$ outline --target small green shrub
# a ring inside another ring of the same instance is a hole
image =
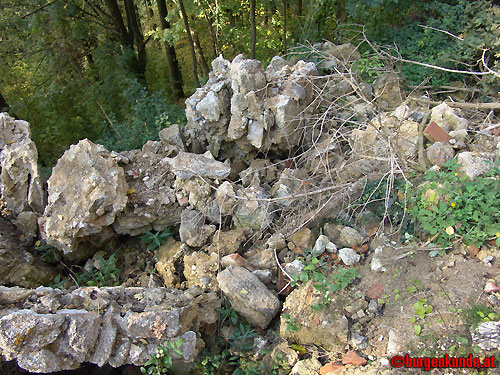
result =
[[[61,250],[58,249],[50,245],[49,245],[42,241],[38,240],[35,244],[35,249],[40,255],[41,259],[49,263],[56,264],[60,262],[62,258]]]
[[[146,231],[140,238],[147,246],[147,251],[152,251],[165,244],[167,239],[174,236],[168,228],[160,232],[153,233],[150,231]]]
[[[102,257],[98,257],[98,268],[93,267],[89,270],[84,269],[80,272],[76,272],[72,269],[69,270],[72,280],[79,286],[94,286],[99,287],[110,286],[114,286],[118,285],[119,270],[116,266],[116,259],[113,253],[107,260]],[[59,274],[54,280],[53,287],[61,289],[70,282],[70,278],[63,278]]]
[[[345,288],[356,279],[359,275],[355,268],[347,268],[339,267],[336,273],[332,274],[325,261],[319,256],[322,255],[310,248],[309,251],[304,252],[303,260],[306,265],[303,271],[298,275],[292,275],[291,286],[293,287],[302,283],[312,280],[314,281],[313,286],[317,291],[321,292],[322,300],[320,303],[312,305],[311,308],[316,311],[326,308],[331,302],[331,294]]]
[[[493,165],[489,172],[483,177],[479,177],[472,181],[459,174],[459,166],[454,158],[446,163],[437,171],[429,170],[425,177],[426,183],[417,188],[411,211],[418,221],[421,228],[433,238],[433,242],[444,247],[448,246],[451,242],[459,240],[467,245],[472,244],[480,247],[486,240],[496,238],[497,247],[500,245],[500,171],[497,165]]]
[[[382,73],[385,65],[378,55],[371,54],[367,51],[362,53],[362,54],[360,59],[354,61],[353,66],[354,70],[360,74],[363,81],[372,84]]]
[[[183,355],[181,349],[185,339],[180,338],[174,342],[168,342],[166,346],[161,344],[157,348],[156,354],[152,355],[150,359],[141,367],[141,373],[149,375],[159,375],[168,374],[168,370],[172,367],[173,361],[173,356],[182,357]]]

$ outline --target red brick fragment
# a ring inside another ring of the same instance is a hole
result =
[[[330,374],[344,367],[342,364],[334,362],[330,362],[320,368],[320,375],[325,375]]]
[[[381,283],[375,283],[371,288],[370,287],[366,293],[366,297],[367,297],[370,299],[376,300],[380,299],[384,292],[384,285],[380,284]]]
[[[366,359],[359,356],[355,351],[352,350],[343,355],[342,362],[344,364],[352,364],[356,366],[362,366],[366,365],[367,361]]]

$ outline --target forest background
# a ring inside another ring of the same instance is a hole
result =
[[[290,58],[321,59],[311,47],[314,43],[329,40],[336,44],[352,42],[363,55],[355,67],[364,80],[371,84],[377,75],[377,67],[394,69],[403,76],[407,85],[447,86],[452,85],[479,89],[477,99],[484,101],[497,100],[499,93],[492,75],[479,76],[459,74],[405,62],[416,61],[455,70],[480,71],[487,66],[498,71],[500,66],[500,6],[491,1],[439,0],[96,0],[3,0],[0,11],[0,109],[30,123],[43,167],[50,168],[68,147],[82,138],[88,138],[116,151],[138,148],[148,140],[157,138],[158,131],[173,123],[185,124],[184,100],[208,79],[211,61],[220,54],[229,60],[241,53],[267,64],[276,53]],[[384,46],[396,58],[384,60],[374,53],[373,45]]]

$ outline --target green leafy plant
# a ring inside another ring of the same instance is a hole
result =
[[[438,171],[429,171],[425,177],[426,183],[417,188],[411,212],[419,222],[421,228],[431,236],[434,243],[444,246],[448,246],[450,242],[461,240],[467,245],[473,244],[479,247],[488,239],[496,239],[497,246],[500,246],[500,171],[497,165],[493,165],[488,173],[484,176],[471,181],[466,176],[459,173],[459,164],[453,159],[444,164]]]
[[[382,74],[385,65],[381,58],[377,55],[371,54],[367,51],[362,53],[361,58],[356,60],[353,64],[353,68],[360,74],[363,81],[371,84],[377,78]]]
[[[433,310],[433,306],[427,303],[427,298],[426,300],[425,298],[420,300],[413,304],[413,307],[415,311],[416,316],[412,317],[410,321],[412,322],[410,323],[417,323],[419,319],[420,320],[424,320],[426,316],[426,315],[430,314]],[[422,325],[420,324],[414,324],[414,329],[416,336],[420,336],[422,329]]]
[[[60,262],[62,258],[62,255],[60,250],[39,240],[40,241],[36,241],[35,245],[35,249],[40,255],[41,259],[49,263],[56,264]]]
[[[323,258],[320,257],[321,254],[316,252],[311,248],[303,253],[303,260],[306,265],[299,275],[295,274],[292,275],[291,286],[293,287],[302,283],[312,280],[314,289],[320,292],[322,297],[321,302],[317,304],[313,304],[311,308],[316,311],[326,308],[331,302],[331,294],[345,288],[356,279],[359,275],[355,268],[347,268],[339,267],[336,273],[332,274]]]
[[[78,286],[94,286],[98,287],[109,286],[114,286],[118,285],[119,277],[119,270],[116,266],[116,259],[114,253],[107,259],[98,256],[98,267],[93,267],[88,270],[83,268],[80,272],[76,272],[72,269],[68,270],[71,274],[71,278]],[[70,278],[62,278],[61,275],[57,275],[54,281],[53,287],[62,289],[69,282]]]
[[[291,318],[290,314],[286,313],[284,314],[282,314],[281,317],[287,321],[286,331],[289,332],[297,332],[300,328],[300,327],[295,318]]]
[[[153,233],[150,231],[146,231],[145,234],[140,237],[140,238],[143,242],[147,244],[147,249],[148,251],[152,251],[165,244],[167,239],[173,237],[173,235],[169,229],[168,228],[160,232]]]
[[[158,375],[167,374],[173,363],[173,356],[182,357],[183,355],[181,348],[184,342],[184,338],[180,338],[174,342],[168,342],[166,346],[161,344],[157,348],[156,354],[152,355],[150,359],[141,367],[141,371],[143,374],[154,375]]]

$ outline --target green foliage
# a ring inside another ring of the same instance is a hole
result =
[[[94,286],[99,287],[110,286],[114,286],[118,285],[119,270],[116,266],[116,259],[113,253],[107,260],[102,257],[98,257],[98,267],[93,266],[89,269],[83,269],[79,272],[76,272],[72,269],[69,270],[73,279],[77,284],[79,286]],[[62,278],[59,274],[54,281],[53,287],[61,289],[70,282],[70,278]]]
[[[147,246],[147,251],[152,251],[165,244],[167,239],[174,236],[168,228],[164,230],[154,233],[154,234],[150,231],[146,231],[140,238]]]
[[[479,177],[470,182],[465,175],[459,175],[457,160],[453,159],[446,163],[437,171],[430,170],[425,177],[426,183],[417,188],[413,200],[413,205],[411,212],[417,219],[422,229],[430,235],[435,243],[446,247],[452,242],[458,240],[462,241],[466,244],[474,244],[479,247],[488,239],[497,238],[497,244],[500,244],[499,222],[500,218],[500,171],[497,165],[493,165],[488,173],[483,177]]]
[[[413,304],[413,307],[415,311],[415,316],[411,318],[410,322],[412,323],[416,323],[419,319],[423,321],[427,315],[431,313],[433,310],[433,306],[427,303],[427,298],[426,300],[425,298],[420,300]],[[414,331],[417,336],[420,336],[422,328],[422,324],[414,324]]]
[[[35,249],[40,255],[41,259],[49,263],[56,264],[60,262],[62,258],[62,255],[60,250],[52,246],[45,243],[46,242],[37,241],[35,244]]]
[[[108,116],[112,123],[106,123],[102,138],[98,142],[103,144],[106,148],[118,151],[129,150],[139,148],[149,140],[159,140],[158,135],[159,131],[175,122],[183,124],[185,122],[183,114],[177,107],[167,105],[160,91],[153,94],[148,94],[147,89],[137,80],[132,80],[127,88],[123,91],[123,95],[130,109],[130,113],[123,117],[122,121],[118,120],[116,114],[112,113]]]
[[[491,321],[499,321],[500,315],[495,310],[485,305],[478,304],[473,306],[469,309],[463,311],[463,315],[467,324],[472,327],[474,327],[481,323]]]
[[[299,275],[292,275],[291,286],[293,287],[310,280],[314,281],[313,288],[321,293],[322,299],[320,303],[312,305],[311,308],[316,311],[326,308],[331,302],[331,294],[345,288],[355,280],[359,275],[355,268],[348,268],[338,267],[336,273],[332,273],[324,260],[320,256],[321,254],[314,251],[311,247],[309,250],[304,252],[303,261],[306,265]]]
[[[361,58],[353,62],[353,69],[359,73],[363,81],[371,84],[377,78],[382,74],[385,64],[379,56],[375,54],[371,54],[367,51],[362,53]]]
[[[168,342],[166,346],[161,343],[157,348],[156,354],[151,355],[151,358],[141,367],[141,371],[143,374],[154,375],[159,375],[168,374],[168,370],[172,367],[173,361],[173,356],[182,357],[183,355],[181,348],[184,342],[184,338],[180,338],[173,342]]]
[[[281,317],[287,321],[286,331],[289,332],[295,332],[299,330],[301,328],[300,327],[295,318],[291,318],[290,314],[286,313],[284,314],[282,314]]]

